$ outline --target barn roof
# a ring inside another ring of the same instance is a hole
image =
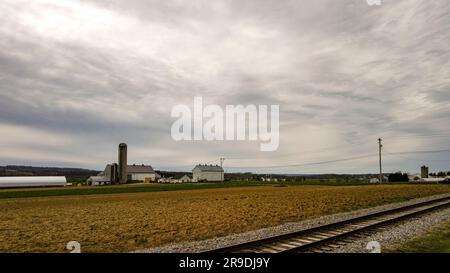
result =
[[[191,179],[192,179],[192,175],[188,174],[177,174],[172,177],[175,179],[180,179],[186,176]]]
[[[151,165],[128,165],[127,168],[127,172],[130,173],[153,173],[155,172]]]
[[[127,172],[131,174],[135,173],[155,173],[154,169],[149,165],[143,165],[145,164],[139,165],[134,164],[132,165],[127,165]],[[104,176],[109,177],[111,176],[110,169],[112,164],[107,164],[104,171],[99,173],[97,176]]]
[[[204,165],[200,164],[196,166],[195,167],[193,170],[198,170],[202,172],[222,172],[224,171],[223,168],[217,165]]]

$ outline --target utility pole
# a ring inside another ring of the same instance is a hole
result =
[[[379,175],[379,179],[380,183],[383,183],[383,177],[382,168],[381,151],[383,146],[382,143],[382,138],[380,138],[378,139],[379,147],[379,171],[380,171]]]
[[[221,157],[220,160],[220,166],[223,170],[223,163],[225,160],[225,158]],[[222,172],[222,181],[224,181],[224,172]]]

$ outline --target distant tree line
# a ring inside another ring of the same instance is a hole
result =
[[[409,182],[409,178],[407,173],[397,172],[395,173],[389,174],[388,179],[389,182]]]
[[[441,171],[437,173],[430,173],[429,176],[436,177],[443,177],[450,176],[450,171],[446,172]]]

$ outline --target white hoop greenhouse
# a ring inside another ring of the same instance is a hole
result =
[[[53,176],[54,177],[35,176],[30,177],[0,177],[0,188],[14,188],[37,187],[65,187],[67,182],[64,176],[59,177]]]

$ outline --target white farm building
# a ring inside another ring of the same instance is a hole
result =
[[[210,181],[215,182],[220,181],[224,181],[224,172],[223,168],[217,165],[201,165],[202,164],[195,166],[196,167],[192,170],[193,174],[193,177],[192,181],[195,182]]]
[[[152,166],[148,165],[139,165],[133,164],[135,165],[127,165],[127,181],[143,181],[141,182],[147,181],[145,180],[155,182],[157,178],[157,175]],[[112,184],[115,179],[114,175],[117,175],[114,169],[117,168],[117,164],[108,164],[103,172],[101,172],[96,176],[90,177],[87,181],[88,185],[103,185]]]
[[[151,181],[156,181],[157,176],[156,173],[152,167],[153,166],[147,165],[128,165],[127,167],[128,179],[134,181],[146,181],[144,180],[148,179]]]
[[[103,176],[92,176],[88,178],[86,182],[87,182],[88,185],[92,186],[96,186],[107,185],[111,184],[111,180],[109,177]]]
[[[192,178],[191,177],[187,175],[183,175],[182,177],[178,179],[179,181],[179,182],[183,183],[187,183],[192,182]]]
[[[0,177],[0,188],[15,188],[38,187],[62,187],[66,186],[67,182],[64,176],[59,177],[59,176],[48,177],[40,176],[31,176],[29,177]]]

